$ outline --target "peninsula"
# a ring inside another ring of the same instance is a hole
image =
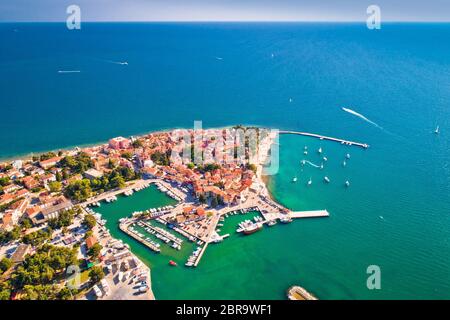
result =
[[[126,138],[122,137],[113,138],[106,144],[55,152],[48,152],[26,160],[17,159],[0,165],[1,194],[0,199],[0,246],[1,270],[0,287],[2,299],[155,299],[151,290],[150,269],[129,250],[128,245],[111,237],[103,219],[94,209],[104,201],[113,202],[119,194],[128,196],[153,184],[177,201],[176,205],[136,212],[131,217],[120,219],[120,229],[157,254],[165,244],[179,250],[187,240],[198,245],[186,262],[186,267],[197,267],[209,243],[219,243],[229,235],[219,235],[221,222],[230,215],[258,212],[258,216],[240,223],[237,232],[250,235],[268,225],[291,222],[293,218],[318,217],[328,216],[327,210],[294,212],[273,201],[262,179],[270,159],[277,156],[271,149],[279,133],[265,129],[237,126],[232,128],[181,130],[151,133],[143,136]],[[44,274],[29,274],[37,258],[42,257],[44,264],[49,264],[48,255],[56,259],[62,256],[63,263],[53,270],[51,278]]]

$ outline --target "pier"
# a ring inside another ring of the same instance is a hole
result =
[[[119,224],[119,229],[124,232],[131,237],[140,242],[149,248],[153,251],[158,253],[159,251],[160,253],[160,249],[151,243],[140,237],[134,233],[129,230],[128,229],[129,225],[131,225],[131,223],[129,224]]]
[[[323,217],[327,217],[329,216],[329,212],[326,210],[315,210],[313,211],[298,211],[289,213],[289,216],[292,218],[306,218]]]
[[[362,148],[366,149],[370,146],[368,144],[357,142],[352,141],[343,139],[326,136],[312,133],[293,131],[279,131],[279,134],[292,134],[306,136],[311,137],[318,138],[322,140],[326,140],[338,142],[345,145],[362,147]]]
[[[208,243],[205,243],[205,244],[202,249],[196,260],[194,264],[194,267],[198,267],[197,266],[201,259],[204,253],[205,252],[208,245]]]

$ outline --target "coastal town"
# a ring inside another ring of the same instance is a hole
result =
[[[220,227],[228,216],[251,213],[251,217],[238,224],[236,232],[248,235],[278,223],[290,223],[293,218],[328,217],[327,210],[294,212],[272,200],[263,180],[263,166],[268,162],[271,147],[276,139],[276,133],[256,128],[234,127],[225,129],[183,130],[157,132],[137,137],[110,139],[106,144],[45,153],[24,159],[17,159],[0,164],[0,299],[155,299],[151,286],[150,270],[130,249],[129,245],[112,237],[105,225],[106,220],[94,210],[103,203],[114,202],[119,197],[127,197],[152,185],[175,200],[177,204],[158,208],[149,208],[119,220],[119,229],[157,254],[164,245],[179,251],[187,241],[195,246],[184,267],[197,267],[209,244],[224,241],[230,234],[220,234]],[[258,142],[252,144],[250,130]],[[169,260],[168,265],[177,266],[176,262]]]

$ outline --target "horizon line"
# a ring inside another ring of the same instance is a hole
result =
[[[81,23],[366,23],[366,20],[82,20]],[[450,23],[450,19],[448,20],[387,20],[381,22],[383,23]],[[66,20],[51,21],[21,20],[0,20],[0,23],[66,23]]]

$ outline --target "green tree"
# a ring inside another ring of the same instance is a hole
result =
[[[206,198],[204,194],[202,194],[204,193],[200,194],[199,198],[199,202],[203,204],[207,203],[206,202]]]
[[[76,294],[76,290],[73,290],[67,287],[63,287],[58,293],[57,295],[57,299],[60,300],[74,300],[74,295]]]
[[[48,284],[46,285],[28,285],[24,286],[24,290],[25,296],[21,299],[28,300],[55,300],[57,297],[58,292],[57,287],[52,285]]]
[[[0,274],[6,271],[12,266],[12,262],[11,260],[7,258],[4,258],[0,260]]]
[[[191,162],[192,163],[190,163],[186,166],[190,169],[194,169],[195,168],[195,164]]]
[[[89,179],[84,179],[82,180],[77,180],[70,183],[67,187],[65,191],[66,196],[67,196],[77,201],[83,201],[90,197],[92,195],[92,191]]]
[[[59,183],[60,182],[64,179],[63,178],[60,172],[56,172],[56,179]]]
[[[89,250],[88,252],[89,256],[93,259],[97,259],[102,249],[102,247],[99,243],[95,243]]]
[[[6,281],[4,282],[0,282],[0,300],[9,300],[11,295],[11,288],[8,281],[7,283]]]
[[[132,144],[134,148],[139,148],[143,146],[143,144],[141,140],[137,139],[135,140],[134,140]]]
[[[43,244],[51,238],[53,232],[51,228],[47,228],[46,230],[44,229],[39,230],[28,234],[23,237],[22,240],[25,244],[29,244],[35,246],[39,246]]]
[[[90,230],[92,230],[96,225],[96,220],[93,215],[88,214],[84,216],[83,225]]]
[[[110,184],[113,189],[116,188],[120,188],[120,189],[125,187],[126,186],[124,178],[122,176],[118,175],[112,179]]]
[[[47,160],[51,158],[56,157],[56,154],[53,152],[48,152],[46,153],[45,153],[41,155],[40,154],[39,160],[42,161]]]
[[[105,275],[102,268],[98,266],[93,266],[95,267],[92,267],[89,273],[89,277],[91,282],[95,284],[96,283],[100,282],[105,276]]]
[[[10,182],[10,178],[7,176],[5,177],[0,178],[0,186],[5,186],[9,184]]]
[[[73,209],[69,209],[62,212],[61,212],[57,218],[51,219],[48,221],[48,225],[52,228],[55,229],[59,229],[63,227],[67,227],[71,225],[72,224],[75,213]]]
[[[21,222],[21,224],[22,228],[26,229],[30,229],[32,227],[32,223],[30,219],[28,218],[24,218]]]
[[[57,192],[61,191],[62,187],[62,186],[61,182],[57,181],[53,181],[48,183],[48,186],[51,192]]]
[[[121,156],[126,159],[129,160],[131,160],[133,155],[132,154],[131,152],[123,152]]]

